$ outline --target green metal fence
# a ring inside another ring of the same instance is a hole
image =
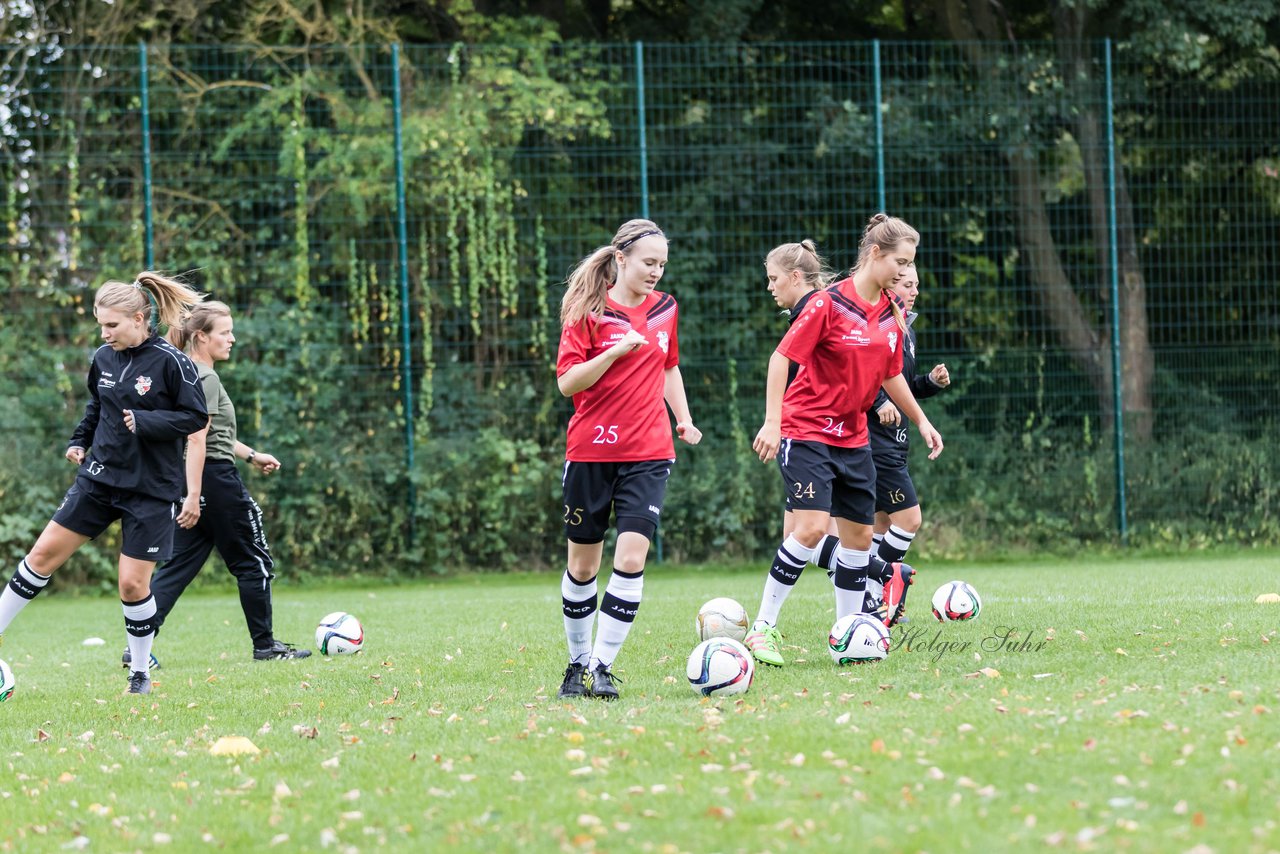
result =
[[[947,361],[956,386],[927,407],[948,441],[942,460],[913,465],[927,516],[921,554],[980,554],[1011,547],[1070,549],[1079,543],[1278,542],[1276,468],[1266,443],[1280,405],[1280,112],[1280,73],[1263,58],[1190,74],[1162,71],[1113,43],[1000,44],[874,43],[347,47],[280,49],[144,45],[53,50],[0,90],[0,149],[6,219],[0,439],[14,464],[0,478],[0,540],[12,557],[28,546],[71,476],[59,453],[84,401],[82,366],[94,344],[90,294],[101,283],[151,266],[182,273],[236,309],[240,344],[225,372],[246,435],[291,461],[293,477],[261,487],[279,551],[317,569],[411,572],[465,565],[506,566],[558,561],[557,470],[569,408],[552,381],[560,284],[572,264],[634,215],[654,217],[673,239],[664,287],[681,302],[682,369],[706,443],[682,456],[665,518],[667,548],[685,559],[756,553],[777,537],[777,474],[752,460],[748,446],[762,413],[764,361],[784,329],[764,288],[762,256],[778,242],[814,237],[837,268],[851,265],[866,217],[883,207],[921,230],[920,364]]]

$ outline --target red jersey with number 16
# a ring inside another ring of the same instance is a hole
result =
[[[814,293],[777,348],[778,352],[804,367],[787,389],[783,400],[781,435],[792,440],[814,441],[836,447],[855,448],[869,444],[866,414],[884,380],[902,373],[902,333],[892,309],[891,297],[885,293],[874,305],[859,297],[850,277]]]
[[[588,318],[576,327],[563,329],[559,347],[556,376],[605,352],[633,328],[646,338],[648,343],[614,361],[594,385],[573,395],[574,413],[568,425],[566,459],[573,462],[626,462],[675,459],[670,419],[664,402],[665,370],[678,365],[677,304],[672,296],[654,290],[634,309],[608,299],[602,318]]]

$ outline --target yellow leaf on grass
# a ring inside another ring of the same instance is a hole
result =
[[[210,748],[210,754],[220,756],[233,756],[245,754],[260,754],[260,749],[247,738],[242,736],[225,736],[218,739]]]

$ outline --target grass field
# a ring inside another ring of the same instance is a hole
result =
[[[696,609],[707,597],[733,596],[755,613],[764,570],[650,567],[638,623],[615,669],[625,681],[619,703],[556,701],[564,650],[556,577],[472,577],[416,586],[277,588],[277,636],[309,643],[315,620],[332,609],[350,610],[366,624],[367,650],[355,658],[254,663],[234,594],[214,592],[184,599],[155,647],[163,665],[150,697],[125,697],[121,609],[112,600],[58,596],[39,599],[17,619],[0,650],[16,671],[19,689],[0,711],[0,850],[415,850],[782,851],[806,847],[835,851],[1080,850],[1263,852],[1280,850],[1280,679],[1280,605],[1254,604],[1256,594],[1280,591],[1276,554],[1044,563],[1025,567],[925,566],[910,601],[912,637],[895,630],[896,649],[882,664],[837,669],[824,650],[833,604],[825,576],[810,567],[782,612],[788,667],[760,671],[746,696],[716,701],[695,697],[683,676]],[[943,626],[926,617],[928,592],[955,576],[970,581],[984,596],[983,613],[974,623]],[[255,755],[210,755],[220,736],[248,737],[262,751]],[[82,646],[90,635],[108,639],[105,647]]]

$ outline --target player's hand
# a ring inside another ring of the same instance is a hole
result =
[[[255,468],[264,475],[268,475],[276,470],[281,469],[281,463],[272,455],[260,452],[257,452],[252,463]]]
[[[758,455],[762,462],[768,462],[775,458],[779,449],[781,437],[780,432],[780,425],[766,422],[760,429],[753,443],[753,449]]]
[[[184,499],[181,509],[176,518],[177,523],[181,528],[189,529],[195,526],[199,519],[201,513],[199,495],[194,496],[189,493]]]
[[[896,405],[892,401],[888,401],[877,410],[877,414],[882,425],[888,426],[901,424],[902,416]]]
[[[676,431],[677,435],[681,440],[690,445],[697,445],[700,441],[702,437],[702,431],[695,426],[692,422],[680,422],[676,424]]]
[[[648,343],[646,338],[636,330],[632,329],[627,331],[623,337],[615,344],[610,348],[619,357],[624,356],[634,351],[640,347]]]
[[[80,447],[69,447],[64,454],[65,458],[74,464],[79,465],[83,462],[85,455],[85,449]]]
[[[125,425],[130,432],[136,433],[136,422],[133,411],[127,409],[123,411],[124,421]]]
[[[927,458],[931,460],[936,459],[941,453],[943,449],[943,440],[940,433],[934,428],[930,422],[925,421],[918,425],[919,431],[926,445],[931,450]]]
[[[931,380],[937,385],[944,388],[950,385],[950,381],[949,372],[945,364],[938,364],[932,370],[930,374]]]

